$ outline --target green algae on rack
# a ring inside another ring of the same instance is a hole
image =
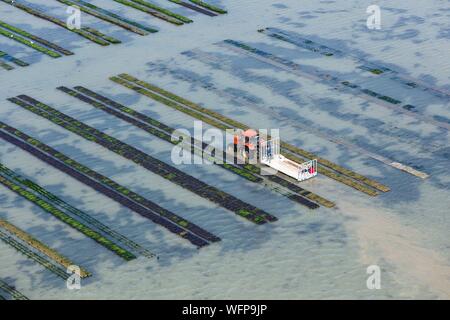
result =
[[[29,300],[28,298],[13,287],[7,284],[4,280],[0,279],[0,289],[4,291],[10,295],[15,300]]]
[[[0,183],[3,185],[29,201],[38,206],[58,219],[92,239],[113,252],[122,258],[128,261],[137,258],[132,253],[122,248],[93,230],[82,223],[74,219],[65,213],[55,207],[48,202],[21,187],[15,183],[4,177],[0,176]]]
[[[79,4],[79,7],[81,11],[93,16],[97,18],[116,25],[124,29],[135,33],[143,36],[148,34],[148,31],[125,22],[120,16],[116,15],[116,17],[112,17],[113,14],[105,10],[108,14],[99,11],[96,9],[102,9],[84,1],[73,0],[75,1],[63,0],[57,0],[57,1],[67,5],[71,6]],[[155,33],[158,30],[154,30]]]
[[[205,2],[200,0],[188,0],[191,2],[195,4],[208,9],[212,11],[216,12],[220,14],[224,14],[228,13],[228,11],[218,7]]]
[[[51,248],[19,228],[5,220],[0,219],[0,227],[7,231],[29,245],[48,257],[49,258],[67,269],[70,265],[76,265],[72,261],[67,258],[63,256],[58,252]],[[91,276],[91,274],[83,268],[80,268],[80,277],[85,278]]]
[[[149,8],[153,9],[166,15],[177,19],[185,23],[191,23],[194,22],[190,19],[182,15],[178,14],[154,4],[147,1],[141,0],[130,0],[132,1],[139,4]]]
[[[55,195],[34,182],[21,176],[2,164],[0,162],[0,175],[2,174],[7,176],[24,187],[29,189],[36,194],[44,197],[57,207],[77,216],[98,230],[128,247],[148,258],[154,257],[155,255],[128,238],[110,228],[88,214],[70,205]]]
[[[13,102],[26,109],[49,120],[58,125],[83,137],[87,140],[92,141],[127,159],[128,159],[154,173],[206,199],[207,199],[256,224],[262,224],[277,221],[276,217],[225,192],[179,170],[170,165],[147,154],[138,149],[81,122],[60,112],[59,111],[28,96],[22,95],[17,98],[10,98],[9,101]]]
[[[6,23],[6,22],[0,20],[0,26],[32,40],[41,44],[49,48],[68,56],[73,54],[74,53],[57,45],[39,37],[19,28]]]
[[[46,258],[38,254],[34,251],[28,246],[24,243],[16,239],[9,234],[4,232],[0,228],[0,240],[9,245],[30,259],[41,265],[50,271],[62,278],[67,279],[70,275],[66,273],[66,269],[60,266],[56,265]]]
[[[3,51],[0,51],[0,58],[4,59],[4,60],[12,62],[17,65],[23,67],[29,66],[29,64],[19,59],[14,57]]]
[[[15,69],[14,67],[2,61],[0,61],[0,67],[8,71]]]
[[[118,77],[111,77],[110,79],[115,82],[123,85],[135,91],[152,98],[169,106],[219,128],[224,130],[231,128],[248,129],[248,126],[229,118],[209,109],[203,107],[179,96],[153,85],[126,74],[122,74]],[[367,194],[373,196],[377,195],[377,192],[349,178],[344,175],[340,175],[323,167],[325,166],[343,174],[353,172],[326,160],[324,164],[318,161],[320,165],[318,169],[320,173],[354,188]],[[281,141],[281,146],[288,151],[296,153],[308,159],[320,159],[325,160],[311,153],[287,143]],[[370,179],[359,175],[365,179],[368,179],[373,186],[377,186],[380,191],[386,192],[391,189]],[[303,162],[299,158],[285,151],[284,155],[294,161]],[[179,104],[189,106],[193,110],[188,110]],[[154,91],[159,94],[152,93],[146,90],[144,88]],[[138,87],[132,84],[133,83],[142,87]],[[164,96],[171,100],[164,99]]]
[[[194,11],[213,17],[217,16],[218,14],[211,11],[205,9],[205,8],[194,5],[194,4],[179,0],[167,0],[169,1]]]
[[[89,27],[82,27],[81,31],[82,30],[88,32],[91,34],[107,41],[110,43],[115,44],[120,44],[121,42],[121,41],[115,38],[104,34],[96,29]]]
[[[7,0],[0,0],[2,1],[24,11],[30,14],[40,18],[46,20],[66,29],[79,35],[93,42],[102,46],[106,46],[110,44],[109,42],[97,37],[90,33],[80,29],[73,28],[73,29],[69,28],[65,22],[54,17],[48,15],[42,12],[22,4],[19,4],[15,2],[11,2]]]
[[[58,53],[41,46],[29,40],[10,32],[6,30],[0,28],[0,35],[2,35],[25,45],[35,50],[45,54],[53,58],[58,58],[62,56]]]
[[[167,14],[162,11],[171,12],[167,10],[154,5],[144,1],[124,0],[112,0],[119,3],[133,8],[142,11],[155,17],[178,26],[183,24],[192,22],[192,20],[176,14],[175,13]],[[156,6],[160,9],[155,9]]]

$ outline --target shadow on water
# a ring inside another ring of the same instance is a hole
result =
[[[321,37],[317,35],[309,34],[304,36],[307,38],[320,44],[326,45],[342,51],[346,54],[348,52],[360,59],[364,59],[372,63],[381,65],[389,68],[401,74],[409,75],[410,73],[407,69],[398,65],[382,60],[371,54],[353,46],[354,41],[350,40],[342,40],[334,38],[333,39]],[[413,35],[417,35],[418,31],[414,29],[409,29],[398,35],[392,34],[396,31],[392,28],[389,28],[381,31],[383,32],[382,37],[372,38],[372,41],[380,41],[409,39]],[[404,26],[405,22],[412,23],[414,26],[416,20],[422,22],[424,18],[412,16],[407,18],[400,17],[398,22],[398,27]],[[429,74],[422,74],[417,78],[431,86],[437,85],[437,79]],[[352,27],[354,31],[366,32],[364,25],[356,22]],[[394,13],[400,14],[407,10],[391,8]],[[450,89],[450,85],[444,85],[443,88]]]
[[[58,26],[53,27],[49,27],[37,28],[31,24],[19,23],[21,24],[14,24],[15,26],[28,32],[58,45],[64,48],[72,51],[83,47],[82,41],[79,39],[85,39],[80,36],[62,28]]]
[[[340,247],[346,247],[348,244],[348,235],[342,223],[338,223],[330,222],[318,221],[320,222],[299,223],[296,227],[297,231],[295,233],[298,235],[300,239],[310,237],[308,241],[313,243],[319,247],[325,245],[325,243],[331,243]]]
[[[26,62],[31,65],[31,64],[39,62],[43,59],[44,54],[38,52],[32,49],[27,47],[26,51],[24,51],[24,46],[16,43],[15,41],[10,41],[13,43],[1,43],[1,50],[16,58],[20,59]],[[1,59],[2,62],[5,62],[10,64],[17,69],[17,68],[21,68],[20,67],[11,62]]]
[[[282,3],[274,3],[276,4],[272,4],[272,6],[278,9],[286,9],[290,8],[286,5]]]
[[[442,162],[436,161],[430,162],[430,157],[425,157],[416,155],[413,157],[408,153],[403,151],[401,152],[384,151],[382,146],[375,147],[362,136],[356,136],[352,139],[370,150],[383,151],[387,157],[397,157],[404,160],[405,164],[410,165],[420,170],[422,169],[428,173],[433,175],[436,170],[442,170],[443,166]],[[381,176],[390,177],[382,181],[390,185],[395,186],[402,190],[405,188],[405,179],[406,174],[381,165],[375,160],[367,159],[366,164],[373,166],[382,171]],[[188,81],[193,79],[198,82],[205,77],[188,70],[182,69],[169,69],[166,67],[159,67],[154,64],[149,64],[153,71],[156,69],[163,74],[177,75],[175,77]],[[352,115],[341,113],[339,117],[366,126],[371,130],[375,130],[380,127],[380,122],[376,119],[367,119],[359,120],[360,115],[356,114]],[[399,201],[418,201],[420,194],[418,191],[417,179],[409,175],[406,179],[417,186],[414,188],[409,187]],[[408,129],[398,128],[394,135],[403,137],[407,136],[411,139],[419,140],[417,134]],[[443,185],[439,178],[434,178],[429,180],[436,186],[442,189]],[[324,109],[330,109],[329,101],[336,102],[334,108],[338,109],[342,102],[334,100],[326,100],[327,105]],[[343,165],[348,162],[348,155],[342,155],[337,162]],[[429,136],[422,140],[425,145],[429,139],[437,137],[431,133]],[[209,81],[204,83],[204,87],[216,88],[213,84]],[[276,80],[266,76],[265,82],[271,81],[276,82]],[[383,197],[388,202],[394,199],[390,197]],[[237,68],[235,65],[232,69],[242,71],[242,67]],[[318,151],[319,154],[325,154],[326,150]],[[384,134],[392,134],[392,131],[385,131]],[[243,81],[249,81],[250,77],[244,78]],[[347,130],[338,133],[348,134]],[[196,87],[198,86],[191,83],[191,87]],[[289,117],[296,116],[293,112]],[[332,112],[334,116],[340,113]],[[297,141],[297,143],[302,143],[302,141]],[[318,103],[319,108],[322,104]],[[380,177],[371,177],[376,179]],[[253,77],[252,81],[256,80]],[[444,157],[446,152],[443,152]],[[395,174],[391,173],[395,171]]]
[[[330,98],[315,98],[310,100],[316,109],[325,111],[330,115],[346,121],[350,120],[354,124],[361,125],[375,132],[379,132],[390,137],[394,136],[403,139],[407,139],[406,143],[412,141],[417,144],[428,147],[433,140],[436,141],[437,137],[435,133],[431,133],[426,137],[422,138],[417,132],[404,128],[395,127],[395,128],[383,126],[385,123],[378,119],[368,118],[356,113],[341,112],[337,111],[343,105],[341,101]],[[285,82],[267,76],[255,75],[250,73],[245,70],[244,63],[240,62],[235,64],[233,59],[230,67],[224,68],[243,81],[250,81],[262,84],[272,89],[274,93],[280,94],[299,105],[305,105],[304,98],[298,94],[294,94],[292,89],[297,86],[293,85],[286,87]],[[383,149],[372,145],[366,144],[368,150],[375,150],[379,151]],[[446,130],[442,129],[439,134],[446,135]],[[214,67],[218,65],[212,62],[206,62]],[[215,55],[224,57],[223,53]],[[197,81],[199,77],[191,77]],[[325,128],[321,128],[321,130],[329,130]],[[358,139],[352,138],[352,142]],[[414,167],[420,167],[417,163]],[[179,73],[179,69],[174,72]],[[292,112],[290,116],[295,116]],[[411,155],[407,159],[411,159]],[[364,104],[368,106],[369,103]],[[328,134],[334,134],[330,132]]]
[[[205,212],[204,216],[199,220],[208,221],[208,224],[213,224],[215,219],[211,219],[211,213],[219,210],[223,212],[219,221],[220,225],[234,225],[233,232],[227,232],[227,235],[233,237],[233,233],[244,234],[249,234],[251,229],[245,224],[241,224],[237,218],[223,209],[210,209],[197,206],[193,207],[190,205],[187,211],[187,206],[176,203],[173,207],[173,212]],[[67,144],[57,146],[58,150],[72,157],[76,160],[91,167],[95,170],[99,171],[107,176],[111,176],[118,171],[113,162],[97,158],[91,155],[86,154],[82,150]],[[180,250],[167,244],[162,236],[163,230],[156,232],[155,229],[152,233],[152,238],[156,238],[161,252],[170,252],[169,256],[183,257],[186,258],[192,255],[192,251]],[[137,229],[142,227],[137,224],[129,214],[127,217],[122,216],[117,219],[111,220],[104,216],[102,220],[108,219],[109,224],[114,225],[126,225],[128,229]],[[162,192],[151,190],[151,199],[157,199],[156,202],[171,210],[169,204],[173,203],[173,199],[169,198]],[[240,241],[240,245],[230,244],[228,248],[235,248],[238,250],[243,248],[250,250],[255,248],[255,244],[251,242]],[[258,235],[258,247],[270,239],[270,235],[266,234],[265,238]],[[148,197],[149,193],[145,191],[144,187],[137,187],[133,189],[143,195]],[[55,191],[62,190],[61,185],[49,187],[50,191]],[[58,138],[54,135],[50,134],[51,130],[46,135],[54,140]],[[70,198],[70,203],[75,205],[79,203],[74,199]],[[133,140],[135,145],[140,143],[136,136]],[[205,229],[215,232],[221,229],[212,230],[208,227]],[[48,143],[45,138],[40,138]],[[128,167],[129,173],[132,167]],[[144,241],[141,236],[139,240]],[[187,214],[182,214],[188,218]],[[168,259],[163,262],[167,263]],[[132,233],[137,235],[137,232]],[[202,226],[204,224],[198,223]]]

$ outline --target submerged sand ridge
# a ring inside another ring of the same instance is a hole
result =
[[[351,203],[346,200],[342,200],[337,203],[343,214],[353,219],[346,225],[350,231],[355,233],[359,242],[361,263],[368,266],[384,260],[395,267],[394,273],[398,282],[406,281],[425,285],[441,299],[450,299],[450,267],[446,259],[436,251],[425,247],[426,239],[418,230],[413,227],[402,224],[389,209],[369,207]]]

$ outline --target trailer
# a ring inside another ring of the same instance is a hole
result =
[[[267,141],[259,141],[259,157],[260,163],[268,166],[299,181],[307,180],[316,176],[317,174],[317,159],[310,160],[300,164],[289,159],[284,156],[280,153],[280,138],[275,138]]]

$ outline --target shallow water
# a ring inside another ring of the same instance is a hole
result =
[[[52,24],[0,3],[1,19],[74,51],[74,56],[52,59],[6,38],[0,38],[1,49],[30,63],[29,67],[0,72],[0,119],[197,224],[221,238],[222,242],[197,250],[182,239],[4,141],[0,141],[0,161],[157,254],[160,260],[138,259],[127,263],[5,188],[0,187],[0,218],[7,219],[92,272],[95,276],[82,282],[82,290],[69,292],[62,280],[0,242],[0,276],[31,299],[112,298],[137,299],[240,299],[352,298],[363,299],[400,298],[450,298],[450,276],[449,213],[450,203],[450,139],[448,131],[382,107],[366,100],[222,48],[216,44],[226,39],[238,40],[286,59],[322,70],[408,102],[414,101],[422,114],[449,118],[450,102],[418,90],[408,89],[387,78],[376,78],[356,68],[350,59],[324,57],[256,32],[263,27],[275,27],[300,34],[310,39],[390,67],[397,71],[450,90],[450,76],[448,24],[450,9],[449,4],[435,0],[422,3],[381,1],[383,29],[373,32],[366,28],[366,7],[359,1],[282,1],[209,1],[227,8],[230,14],[213,18],[201,15],[163,0],[153,1],[194,19],[194,24],[175,27],[130,8],[105,0],[94,0],[95,4],[159,29],[158,33],[141,37],[83,14],[84,22],[124,41],[119,45],[101,47]],[[275,215],[280,220],[272,224],[257,226],[187,191],[109,151],[24,110],[4,99],[25,93],[170,164],[171,145],[57,90],[57,86],[85,86],[157,119],[172,127],[193,130],[193,119],[110,81],[108,77],[124,72],[157,85],[256,128],[279,128],[282,139],[392,187],[391,192],[372,198],[323,176],[301,184],[306,188],[337,203],[337,208],[310,211],[265,188],[253,184],[215,166],[183,165],[179,169]],[[329,136],[336,137],[366,150],[414,167],[429,174],[430,178],[422,180],[373,159],[355,149],[336,144],[301,127],[305,124]],[[35,6],[63,19],[66,7],[55,1],[30,0]],[[381,290],[368,290],[366,268],[372,264],[381,266]],[[193,50],[205,52],[219,59],[220,65],[202,62],[185,53]],[[214,84],[214,90],[204,89],[207,84]]]

